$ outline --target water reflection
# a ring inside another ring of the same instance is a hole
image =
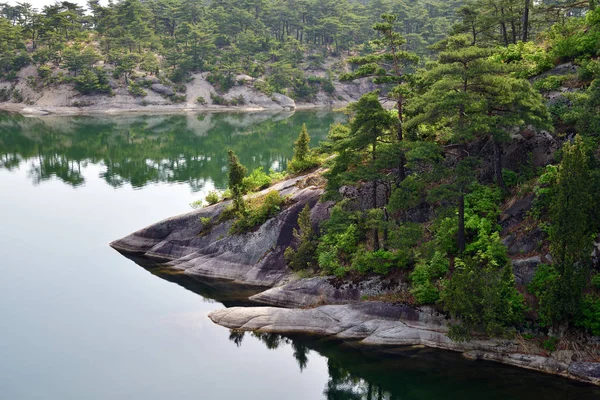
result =
[[[247,337],[260,341],[270,350],[290,347],[301,372],[310,367],[309,362],[312,352],[327,358],[329,378],[322,394],[329,400],[357,400],[480,399],[484,393],[487,400],[524,399],[599,399],[600,388],[587,385],[552,376],[484,361],[469,361],[455,353],[425,348],[403,347],[371,348],[354,343],[307,336],[283,336],[278,334],[230,330],[229,339],[239,348]]]
[[[0,169],[12,170],[26,164],[31,181],[36,184],[54,177],[75,188],[86,183],[82,171],[88,163],[101,164],[106,168],[100,175],[110,186],[117,187],[128,184],[138,189],[150,183],[167,182],[187,182],[195,192],[210,184],[222,189],[226,183],[227,149],[233,149],[248,168],[283,169],[293,153],[293,144],[302,124],[306,124],[315,144],[325,137],[330,124],[344,119],[343,114],[326,112],[266,113],[257,113],[91,117],[52,117],[36,118],[4,113],[0,115]]]

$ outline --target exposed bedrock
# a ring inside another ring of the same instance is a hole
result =
[[[538,354],[532,354],[530,349],[517,340],[481,338],[475,338],[467,342],[452,341],[447,335],[448,322],[444,316],[427,307],[417,308],[402,304],[394,304],[378,302],[362,302],[362,303],[339,305],[329,305],[308,309],[293,309],[269,307],[235,307],[218,310],[209,314],[209,319],[222,326],[233,329],[283,334],[311,334],[331,337],[336,339],[358,341],[365,345],[396,345],[411,346],[418,345],[461,352],[469,359],[483,359],[559,375],[596,384],[600,384],[600,363],[563,361],[556,357],[548,357]]]
[[[112,247],[123,253],[142,255],[154,260],[165,262],[167,266],[183,271],[183,273],[200,277],[226,279],[249,285],[273,286],[291,275],[283,257],[284,250],[290,245],[299,212],[307,204],[311,205],[313,216],[329,215],[325,209],[330,206],[326,203],[317,203],[323,190],[313,186],[306,187],[297,183],[306,181],[306,177],[290,179],[277,184],[267,190],[278,190],[282,196],[291,196],[292,204],[276,216],[268,220],[254,231],[242,234],[229,234],[231,221],[217,222],[217,218],[229,202],[221,203],[182,215],[167,219],[140,230],[111,243]],[[204,226],[200,219],[211,218],[211,226]],[[261,192],[255,196],[265,194]]]

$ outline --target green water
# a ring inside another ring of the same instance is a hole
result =
[[[249,168],[280,169],[292,155],[293,141],[305,122],[315,143],[325,136],[330,124],[344,119],[342,114],[309,112],[290,114],[212,114],[204,115],[30,118],[0,114],[0,399],[300,399],[600,399],[600,388],[488,362],[469,362],[456,354],[428,349],[373,349],[311,337],[288,338],[275,335],[239,334],[213,324],[206,315],[213,310],[241,302],[221,284],[165,275],[148,264],[145,269],[109,248],[108,243],[155,221],[190,210],[189,203],[202,197],[209,190],[226,186],[226,150],[232,147]]]

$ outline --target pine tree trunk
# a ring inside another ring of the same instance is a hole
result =
[[[502,148],[499,142],[494,141],[494,170],[495,174],[496,182],[501,189],[505,192],[509,191],[508,190],[502,176]]]
[[[398,119],[398,123],[397,138],[400,145],[402,144],[403,139],[402,110],[403,112],[402,104],[402,100],[400,97],[397,102]],[[398,183],[402,182],[406,178],[405,163],[405,157],[404,153],[402,149],[400,149],[399,161],[398,170]]]
[[[529,15],[530,1],[532,0],[525,0],[525,7],[523,17],[523,34],[522,39],[523,43],[528,41],[528,35],[529,19]]]
[[[458,233],[457,237],[458,245],[458,251],[460,255],[465,249],[465,228],[464,224],[465,214],[464,197],[464,193],[461,193],[459,198],[458,211]]]

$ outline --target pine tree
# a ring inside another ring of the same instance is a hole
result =
[[[294,154],[294,159],[298,161],[304,161],[308,157],[310,150],[309,146],[310,138],[306,128],[306,124],[303,124],[301,131],[298,137],[297,141],[295,141]]]
[[[248,170],[240,163],[238,158],[232,150],[228,150],[228,156],[229,160],[228,169],[228,186],[232,193],[234,210],[241,213],[245,212],[245,203],[243,197],[243,180]]]
[[[396,85],[389,93],[389,97],[395,99],[398,116],[396,136],[399,143],[403,142],[403,110],[406,93],[404,86],[407,77],[406,70],[418,62],[419,58],[416,54],[401,50],[406,41],[400,34],[395,31],[396,16],[389,14],[381,14],[382,21],[372,26],[379,38],[371,42],[381,49],[375,53],[365,56],[349,58],[349,62],[360,67],[356,70],[349,74],[340,75],[340,80],[354,80],[367,77],[373,78],[373,82],[380,85]],[[402,182],[406,178],[405,165],[406,161],[404,154],[400,148],[398,171],[398,180]]]
[[[591,190],[590,167],[583,140],[578,135],[572,144],[566,143],[563,147],[563,157],[558,172],[558,176],[555,190],[550,207],[550,226],[549,237],[551,245],[550,249],[554,260],[554,267],[559,274],[551,297],[552,306],[550,318],[555,322],[573,317],[579,312],[582,293],[590,268],[590,261],[594,234],[590,223],[594,204]]]
[[[316,255],[316,251],[318,243],[315,233],[312,226],[310,215],[310,209],[307,203],[298,216],[298,229],[293,229],[293,235],[297,243],[296,249],[290,246],[286,250],[284,255],[291,269],[297,270],[311,269],[317,267]]]

